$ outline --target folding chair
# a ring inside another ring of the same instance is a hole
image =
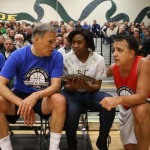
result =
[[[90,139],[89,132],[88,116],[88,112],[89,112],[91,111],[84,109],[86,108],[82,108],[82,112],[80,116],[80,119],[79,124],[81,124],[81,126],[79,126],[80,129],[82,133],[83,138],[85,138],[87,142],[87,150],[93,150],[91,142],[89,139]]]
[[[37,115],[36,116],[36,120],[37,120],[35,125],[32,126],[32,127],[24,125],[24,123],[23,119],[19,119],[15,124],[9,124],[9,129],[10,135],[12,138],[14,134],[15,136],[14,130],[17,130],[22,131],[20,130],[27,131],[34,131],[39,143],[39,150],[45,150],[45,145],[44,147],[45,142],[46,130],[48,125],[48,121],[44,119],[43,119]]]

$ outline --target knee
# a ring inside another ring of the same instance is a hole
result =
[[[144,121],[144,119],[148,118],[146,116],[149,114],[147,108],[146,109],[146,104],[140,104],[142,105],[137,105],[131,108],[134,118],[134,121],[137,123],[143,123]]]
[[[55,95],[51,96],[51,102],[53,109],[60,110],[61,111],[65,111],[66,109],[66,100],[64,96],[60,94],[53,94]]]

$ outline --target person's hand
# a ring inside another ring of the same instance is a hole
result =
[[[68,83],[69,83],[71,87],[74,87],[72,88],[76,90],[81,89],[86,89],[87,84],[84,80],[78,79],[71,79],[73,80],[69,80]]]
[[[36,118],[33,108],[30,112],[30,114],[24,116],[24,124],[25,124],[32,127],[35,122],[36,122]]]
[[[103,107],[110,111],[113,107],[114,108],[119,105],[121,100],[120,101],[120,97],[105,97],[100,103]]]
[[[33,93],[32,94],[28,96],[28,97],[23,100],[22,100],[21,104],[20,104],[18,109],[17,114],[21,116],[19,117],[24,117],[26,121],[26,119],[27,119],[30,114],[31,116],[32,111],[31,111],[33,107],[36,103],[39,98],[38,95],[39,94]]]

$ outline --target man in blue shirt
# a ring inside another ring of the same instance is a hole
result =
[[[37,113],[43,118],[49,118],[51,113],[51,119],[50,124],[51,134],[49,150],[58,150],[62,129],[64,124],[66,108],[66,101],[64,97],[59,92],[61,88],[61,81],[60,77],[63,71],[63,57],[58,51],[54,50],[55,46],[56,36],[56,32],[54,28],[50,24],[44,23],[39,23],[34,27],[33,32],[33,44],[22,48],[15,51],[10,55],[3,68],[0,75],[0,138],[0,144],[1,150],[12,150],[12,148],[8,132],[8,125],[7,121],[14,124],[19,117],[24,117],[24,123],[31,126],[35,123],[35,113]],[[14,87],[12,91],[6,86],[13,78],[15,77]]]

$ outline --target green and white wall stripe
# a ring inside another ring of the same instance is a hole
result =
[[[56,20],[58,21],[63,20],[67,22],[71,20],[76,21],[80,20],[81,22],[85,20],[89,23],[92,24],[93,20],[96,19],[98,23],[102,24],[107,21],[129,21],[133,22],[133,21],[141,23],[142,22],[146,22],[144,23],[149,24],[150,20],[150,1],[148,0],[114,0],[25,0],[27,1],[19,0],[0,0],[0,21],[8,21],[12,20],[21,21],[23,20],[31,22],[48,22],[52,20]]]

